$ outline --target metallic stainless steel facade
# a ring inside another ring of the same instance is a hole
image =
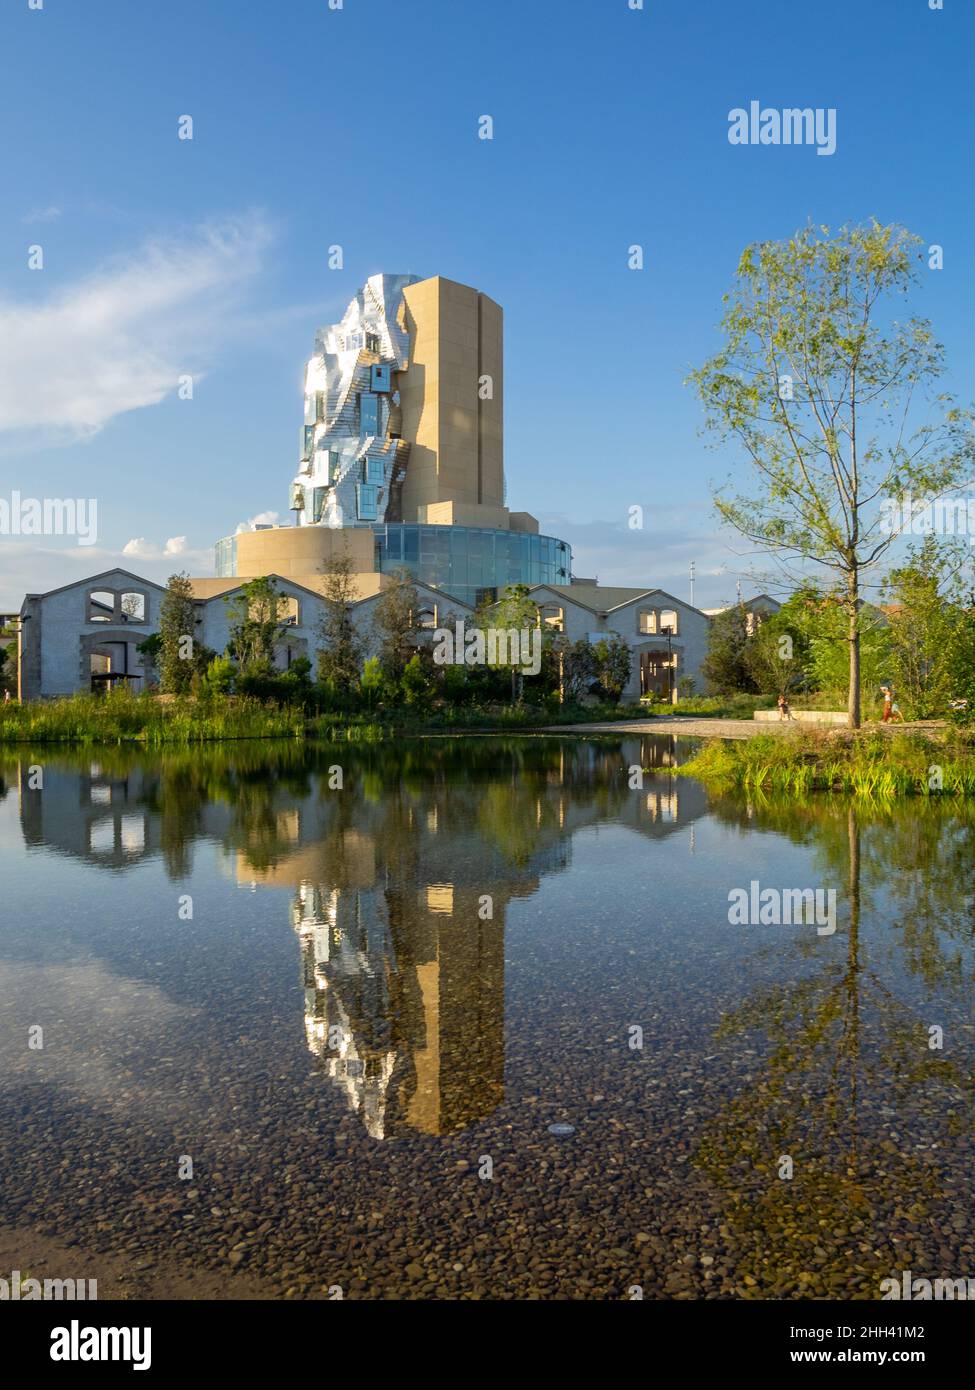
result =
[[[355,526],[402,519],[400,492],[408,461],[409,443],[399,438],[400,406],[395,374],[409,367],[409,345],[403,288],[420,280],[417,276],[380,274],[370,277],[349,305],[341,322],[319,330],[305,373],[305,416],[299,439],[299,468],[292,486],[292,506],[301,525]]]

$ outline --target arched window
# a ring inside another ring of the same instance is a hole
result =
[[[657,613],[653,610],[640,610],[637,615],[637,633],[643,635],[653,635],[657,633]]]
[[[281,594],[277,607],[278,622],[283,625],[294,626],[300,625],[301,615],[299,600],[294,596]]]
[[[674,610],[662,610],[659,615],[660,623],[660,632],[665,633],[669,630],[672,635],[677,635],[678,631],[678,613]]]
[[[87,605],[87,622],[113,622],[115,615],[115,608],[116,596],[114,591],[93,591],[89,593]]]

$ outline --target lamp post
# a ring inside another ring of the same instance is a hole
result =
[[[668,703],[673,705],[673,675],[672,652],[672,643],[673,629],[670,625],[661,630],[666,635],[668,644]]]

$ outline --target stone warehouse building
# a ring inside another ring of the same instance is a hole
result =
[[[20,699],[51,698],[123,684],[136,691],[146,688],[148,673],[138,648],[158,628],[163,586],[119,567],[42,594],[27,595],[20,616]],[[676,697],[678,679],[688,674],[699,681],[699,667],[707,647],[708,617],[662,590],[603,588],[587,582],[575,584],[530,586],[529,593],[539,606],[542,621],[574,642],[586,637],[593,642],[614,633],[627,642],[634,657],[624,699],[635,699],[645,693]],[[325,606],[320,591],[273,572],[274,584],[286,602],[276,660],[286,670],[297,657],[306,656],[314,663]],[[231,618],[227,601],[240,594],[244,580],[193,580],[196,601],[196,640],[220,653],[227,647]],[[442,626],[450,614],[471,619],[475,609],[447,592],[416,581],[422,625],[429,630]],[[380,588],[354,604],[353,617],[367,654],[374,650],[373,618]]]
[[[619,589],[572,577],[571,547],[557,537],[540,535],[535,517],[507,508],[503,455],[503,314],[499,305],[473,288],[436,276],[375,275],[356,293],[341,322],[319,330],[306,371],[298,466],[289,490],[294,525],[257,527],[216,542],[216,576],[193,579],[199,641],[221,653],[229,638],[227,602],[251,577],[272,576],[288,603],[278,648],[278,664],[284,669],[299,655],[315,656],[326,566],[337,553],[350,556],[354,570],[356,623],[369,650],[376,601],[391,571],[406,568],[417,583],[424,627],[440,627],[449,611],[463,617],[511,584],[526,584],[542,611],[542,620],[574,641],[617,633],[633,652],[627,700],[649,692],[675,697],[682,677],[699,681],[710,621],[706,614],[651,585]],[[162,586],[120,567],[25,599],[19,619],[20,698],[47,698],[124,683],[141,690],[148,677],[137,646],[158,629]]]

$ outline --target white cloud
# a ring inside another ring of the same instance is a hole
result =
[[[155,559],[169,557],[184,556],[190,553],[186,535],[168,538],[161,548],[143,537],[130,539],[123,547],[122,555],[145,559]]]
[[[119,1114],[186,1113],[185,1079],[165,1060],[177,1035],[199,1011],[198,1007],[176,1003],[152,982],[119,974],[96,958],[84,957],[54,964],[0,960],[0,991],[11,1020],[16,1020],[18,1027],[6,1027],[0,1040],[0,1064],[6,1084],[14,1088],[53,1087],[76,1102]],[[45,1017],[71,1020],[55,1045],[31,1054],[20,1040],[37,1015],[36,1000],[45,1000]],[[163,1060],[149,1062],[153,1074],[149,1083],[137,1067],[147,1051]]]
[[[25,223],[52,222],[57,220],[63,215],[63,209],[59,206],[54,204],[43,207],[32,208],[21,220]]]
[[[81,547],[69,544],[58,546],[50,542],[20,541],[5,537],[0,540],[0,612],[18,612],[25,593],[41,593],[117,567],[164,585],[176,570],[184,570],[195,576],[213,575],[214,551],[212,547],[192,548],[188,546],[176,555],[142,538],[135,538],[120,550],[106,547]]]
[[[152,240],[130,254],[116,258],[84,278],[31,303],[0,302],[0,431],[41,433],[49,443],[93,436],[118,414],[157,403],[177,388],[180,374],[201,375],[212,360],[219,342],[233,329],[243,283],[258,270],[271,233],[261,216],[205,225],[179,240]],[[31,277],[41,291],[47,270]]]
[[[277,525],[280,514],[276,511],[263,511],[246,521],[238,523],[236,530],[237,534],[255,530],[258,525]]]

